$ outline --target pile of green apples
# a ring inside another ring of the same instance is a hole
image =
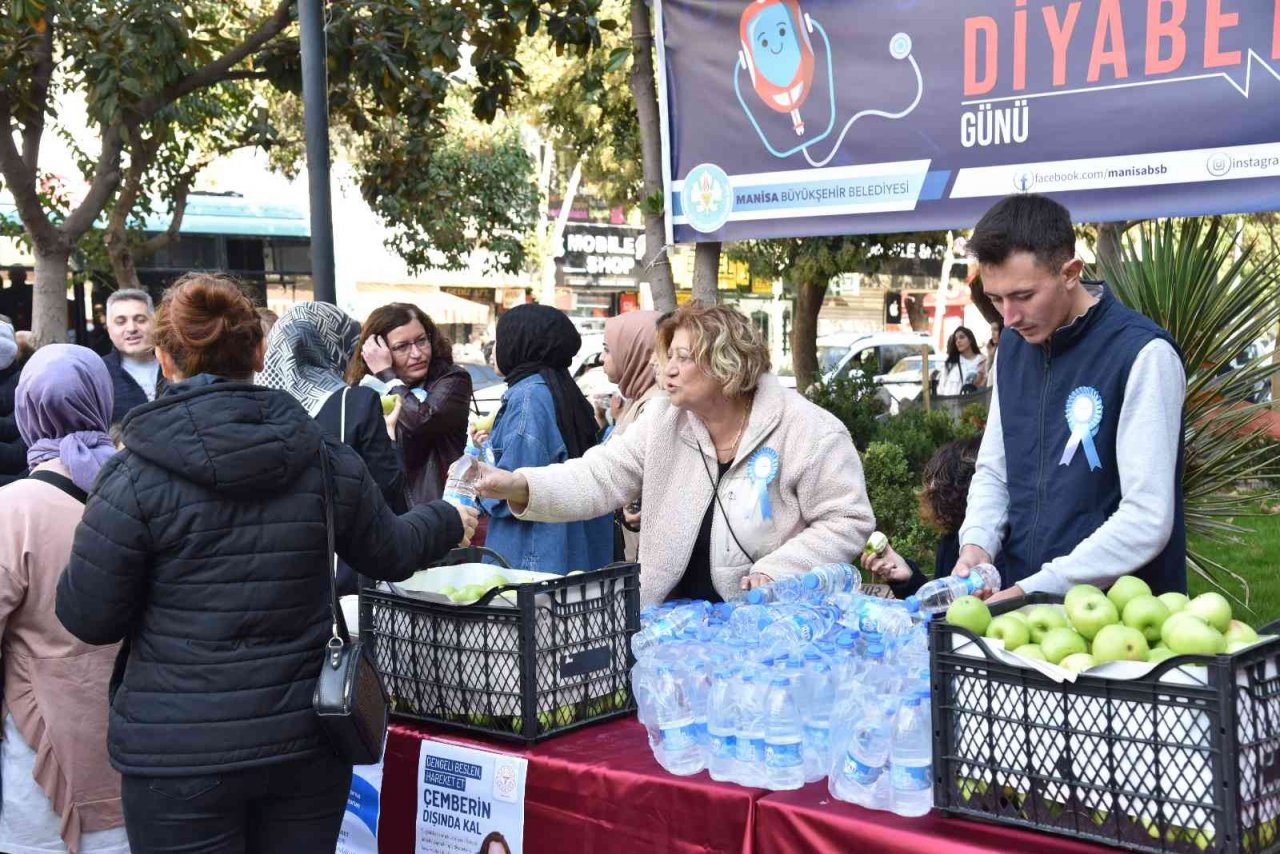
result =
[[[476,602],[494,588],[506,586],[512,583],[500,574],[496,573],[482,583],[469,584],[458,587],[451,585],[445,585],[436,592],[445,596],[454,604],[462,604]],[[510,599],[514,601],[515,592],[510,590]],[[502,596],[508,596],[505,592]]]
[[[1062,606],[1039,605],[993,617],[984,602],[970,595],[954,600],[946,614],[946,622],[963,627],[978,635],[1002,640],[1005,648],[1025,658],[1043,660],[1078,673],[1100,664],[1113,661],[1158,662],[1176,655],[1212,655],[1237,652],[1260,641],[1254,629],[1233,617],[1231,606],[1225,597],[1212,591],[1190,599],[1182,593],[1166,593],[1156,597],[1144,581],[1134,576],[1121,576],[1106,593],[1092,585],[1077,585],[1068,592]]]

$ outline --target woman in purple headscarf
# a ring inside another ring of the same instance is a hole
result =
[[[0,851],[67,850],[84,854],[128,854],[120,802],[120,777],[108,764],[106,745],[108,684],[119,644],[102,647],[86,645],[67,632],[54,614],[57,582],[71,555],[72,539],[97,472],[114,451],[107,432],[113,401],[111,379],[101,358],[85,347],[54,344],[39,349],[24,367],[15,395],[15,416],[27,451],[30,476],[0,488],[0,655],[3,661],[5,711],[0,756],[3,803],[0,807]]]

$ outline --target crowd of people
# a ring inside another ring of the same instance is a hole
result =
[[[0,852],[333,851],[352,772],[327,743],[312,706],[320,652],[331,634],[325,505],[331,503],[342,588],[403,579],[478,538],[518,567],[560,573],[638,560],[645,604],[681,597],[719,601],[817,565],[854,560],[876,527],[858,453],[842,421],[779,383],[759,331],[732,307],[692,303],[666,314],[639,310],[608,320],[603,369],[619,391],[604,424],[568,372],[581,338],[565,313],[535,303],[510,309],[498,321],[492,355],[509,386],[492,426],[471,421],[471,379],[430,317],[413,304],[384,305],[360,324],[332,305],[310,302],[266,318],[228,276],[193,272],[173,283],[156,309],[146,291],[118,290],[105,304],[112,352],[103,357],[75,344],[25,348],[11,325],[0,321],[0,478],[0,617],[4,703],[0,766]],[[1068,212],[1047,198],[1021,195],[998,203],[968,242],[1006,326],[988,364],[968,329],[953,335],[944,382],[967,384],[980,374],[995,386],[985,436],[943,447],[925,469],[919,509],[942,536],[931,571],[889,548],[861,559],[866,570],[903,597],[934,576],[996,562],[1008,596],[1139,574],[1158,592],[1185,589],[1185,546],[1180,503],[1182,365],[1167,333],[1118,303],[1103,284],[1082,281]],[[442,500],[448,469],[470,446],[478,450],[481,512]]]

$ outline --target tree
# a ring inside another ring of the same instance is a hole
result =
[[[731,245],[730,256],[748,263],[753,274],[776,278],[785,277],[796,289],[796,306],[792,326],[793,368],[799,389],[805,389],[817,378],[818,368],[816,345],[817,322],[829,283],[835,276],[854,271],[873,272],[890,256],[893,248],[914,242],[946,246],[945,234],[928,233],[918,234],[903,233],[887,235],[861,235],[750,241]]]
[[[201,114],[187,100],[220,85],[264,80],[286,91],[300,92],[300,61],[292,0],[252,0],[230,4],[206,0],[14,0],[14,13],[0,20],[0,175],[13,198],[37,262],[33,328],[38,341],[62,340],[65,335],[65,290],[69,256],[121,189],[126,174],[148,175],[147,159],[181,150],[167,134],[182,126],[186,134],[217,133],[210,112],[207,124],[185,127],[181,119]],[[449,211],[455,203],[448,187],[421,180],[444,133],[446,96],[457,86],[467,90],[476,117],[491,121],[519,87],[523,72],[514,55],[522,39],[544,30],[559,49],[589,50],[600,43],[599,0],[469,0],[427,7],[384,0],[352,0],[333,4],[328,28],[331,114],[361,136],[378,156],[365,161],[359,179],[365,200],[399,199],[380,210],[405,243],[424,240],[420,210]],[[65,211],[47,188],[39,162],[47,121],[56,118],[57,97],[72,93],[83,96],[100,148],[85,173],[87,191]],[[168,190],[181,197],[181,175],[169,170],[176,181]],[[467,75],[461,73],[463,44],[469,48]],[[135,193],[141,202],[145,180],[139,176]],[[119,250],[119,220],[112,244]]]

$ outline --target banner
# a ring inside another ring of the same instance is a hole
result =
[[[1280,0],[656,0],[668,239],[675,242],[947,229],[970,226],[999,198],[1015,192],[1046,192],[1066,204],[1078,222],[1274,209],[1280,199]]]
[[[527,762],[525,758],[427,739],[421,743],[418,776],[418,801],[415,854],[520,854],[523,850],[524,805]]]
[[[346,810],[344,814],[335,854],[378,854],[377,836],[380,811],[380,797],[383,775],[383,764],[381,758],[376,765],[360,765],[354,766]]]

